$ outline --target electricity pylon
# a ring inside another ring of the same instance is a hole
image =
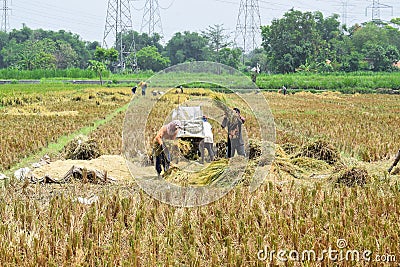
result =
[[[258,0],[241,0],[240,5],[237,21],[236,29],[235,34],[235,42],[236,46],[241,47],[245,53],[249,52],[253,50],[258,47],[260,41],[261,31],[261,18],[260,16]]]
[[[126,66],[127,60],[126,60],[133,52],[133,60],[132,64],[133,69],[136,69],[137,65],[135,46],[135,42],[133,32],[133,25],[131,16],[130,5],[130,0],[109,0],[108,5],[106,21],[103,40],[103,47],[109,48],[112,41],[111,47],[114,46],[119,52],[119,61],[117,67],[122,70],[124,70]],[[132,31],[132,40],[125,41],[123,37],[129,35],[125,35]]]

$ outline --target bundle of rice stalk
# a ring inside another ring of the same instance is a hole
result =
[[[278,158],[289,159],[289,157],[285,151],[280,145],[276,144],[275,147],[275,157]]]
[[[215,105],[223,111],[228,118],[229,119],[233,118],[234,116],[234,114],[231,108],[229,107],[227,98],[224,95],[220,94],[214,94],[212,98]]]
[[[255,159],[260,157],[262,153],[262,145],[260,140],[253,139],[249,139],[248,153],[249,159]]]
[[[285,153],[284,152],[280,147],[280,146],[270,142],[259,142],[259,148],[257,143],[253,145],[253,151],[254,149],[253,153],[251,148],[249,151],[249,158],[250,160],[255,162],[257,165],[262,166],[270,165],[273,161],[275,157],[281,157]],[[284,157],[287,158],[286,154]]]
[[[180,152],[185,156],[187,155],[191,152],[192,148],[192,143],[190,141],[186,140],[178,139],[177,144],[178,147]]]
[[[289,155],[294,154],[299,151],[299,146],[295,144],[291,143],[285,143],[281,146],[282,148],[285,152],[286,153]]]
[[[216,158],[218,159],[222,159],[226,157],[227,149],[227,142],[222,140],[216,143]]]
[[[274,171],[278,171],[276,172],[282,171],[286,173],[287,173],[295,178],[301,178],[304,173],[304,170],[303,170],[297,166],[290,162],[290,160],[286,158],[282,158],[278,157],[279,158],[275,158],[275,160],[273,163]]]
[[[331,180],[336,184],[342,184],[351,187],[358,185],[359,186],[363,186],[371,180],[370,176],[365,168],[351,167],[352,168],[347,168],[343,170],[337,174],[331,177]]]
[[[333,167],[326,162],[321,160],[305,157],[297,157],[299,158],[295,158],[290,161],[291,163],[306,171],[315,172],[326,171],[330,171]]]
[[[325,161],[329,164],[334,164],[339,161],[340,161],[340,154],[338,151],[336,147],[329,143],[325,140],[320,139],[313,142],[311,142],[303,146],[300,150],[300,152],[294,157],[306,157],[313,158]]]
[[[181,186],[187,186],[188,180],[190,174],[181,170],[177,167],[173,166],[171,166],[168,170],[163,176],[165,180],[171,183]]]
[[[81,135],[79,135],[69,142],[64,148],[64,156],[66,159],[77,160],[89,160],[97,158],[101,155],[101,152],[96,141],[93,139],[88,139],[88,137]]]
[[[195,185],[208,185],[215,181],[225,172],[228,167],[228,160],[226,159],[221,159],[219,160],[211,162],[208,167],[197,174],[189,183]]]

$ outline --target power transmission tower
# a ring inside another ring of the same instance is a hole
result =
[[[343,8],[342,12],[343,10],[342,17],[342,25],[347,25],[347,12],[348,4],[348,0],[344,0],[343,2],[342,0],[342,10]]]
[[[10,28],[9,21],[9,14],[11,10],[8,5],[8,0],[2,0],[3,4],[1,9],[2,11],[1,27],[1,31],[8,33],[6,32],[8,32]]]
[[[158,0],[146,0],[146,5],[145,3],[144,9],[141,27],[141,32],[143,33],[144,32],[151,36],[155,33],[157,33],[161,36],[163,36],[163,32],[161,18],[159,9],[160,9],[159,3]]]
[[[260,16],[258,0],[241,0],[240,5],[237,21],[236,29],[235,34],[235,41],[236,46],[241,47],[245,53],[249,52],[253,50],[258,47],[260,41],[261,31],[260,29],[261,25],[261,18]]]
[[[103,40],[103,47],[109,48],[111,42],[115,47],[119,52],[119,61],[117,66],[120,70],[124,70],[126,66],[127,62],[127,58],[133,53],[133,62],[131,62],[133,69],[136,69],[137,65],[135,46],[135,42],[133,32],[133,25],[131,16],[130,5],[130,0],[109,0],[108,5],[106,21]],[[124,36],[130,32],[132,32],[132,40],[123,40],[123,36]]]
[[[367,17],[367,13],[368,9],[372,9],[372,21],[381,21],[380,14],[380,9],[386,8],[390,8],[392,12],[392,16],[393,14],[393,7],[385,4],[380,4],[380,1],[378,0],[373,0],[373,4],[367,7],[366,10],[366,15]]]

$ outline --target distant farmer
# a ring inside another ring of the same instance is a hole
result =
[[[180,121],[174,120],[166,125],[162,126],[154,139],[153,152],[154,157],[155,155],[155,166],[158,176],[161,177],[162,167],[164,172],[168,171],[170,164],[171,158],[168,149],[164,144],[164,140],[175,140],[181,126]]]
[[[237,150],[238,155],[245,156],[244,142],[242,135],[242,124],[244,124],[245,120],[241,115],[239,109],[235,107],[233,110],[233,114],[226,114],[221,124],[222,129],[223,128],[227,127],[228,133],[227,155],[229,159],[234,156]]]
[[[137,86],[136,86],[132,87],[131,91],[132,89],[132,94],[135,95],[136,94]]]
[[[182,95],[183,91],[183,87],[182,86],[180,86],[178,87],[177,88],[175,92],[178,94],[181,93]]]
[[[145,96],[147,87],[147,83],[142,81],[141,81],[138,86],[141,87],[142,91],[142,96]]]
[[[254,67],[251,69],[252,75],[251,73],[251,78],[253,83],[256,83],[257,77],[260,72],[260,65],[257,63],[256,67]]]
[[[201,156],[201,163],[204,163],[204,155],[205,149],[207,149],[210,159],[210,161],[214,161],[213,141],[213,136],[212,127],[210,123],[208,122],[208,118],[205,116],[202,117],[203,123],[204,138],[199,144],[199,148]]]
[[[287,88],[284,86],[282,86],[282,91],[283,95],[286,95],[287,93]]]

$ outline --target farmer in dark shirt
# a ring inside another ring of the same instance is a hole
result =
[[[234,156],[237,150],[238,155],[245,156],[244,142],[242,135],[242,125],[246,120],[241,116],[239,108],[233,108],[233,114],[226,114],[221,124],[222,129],[223,128],[227,127],[228,133],[227,155],[229,159]]]

